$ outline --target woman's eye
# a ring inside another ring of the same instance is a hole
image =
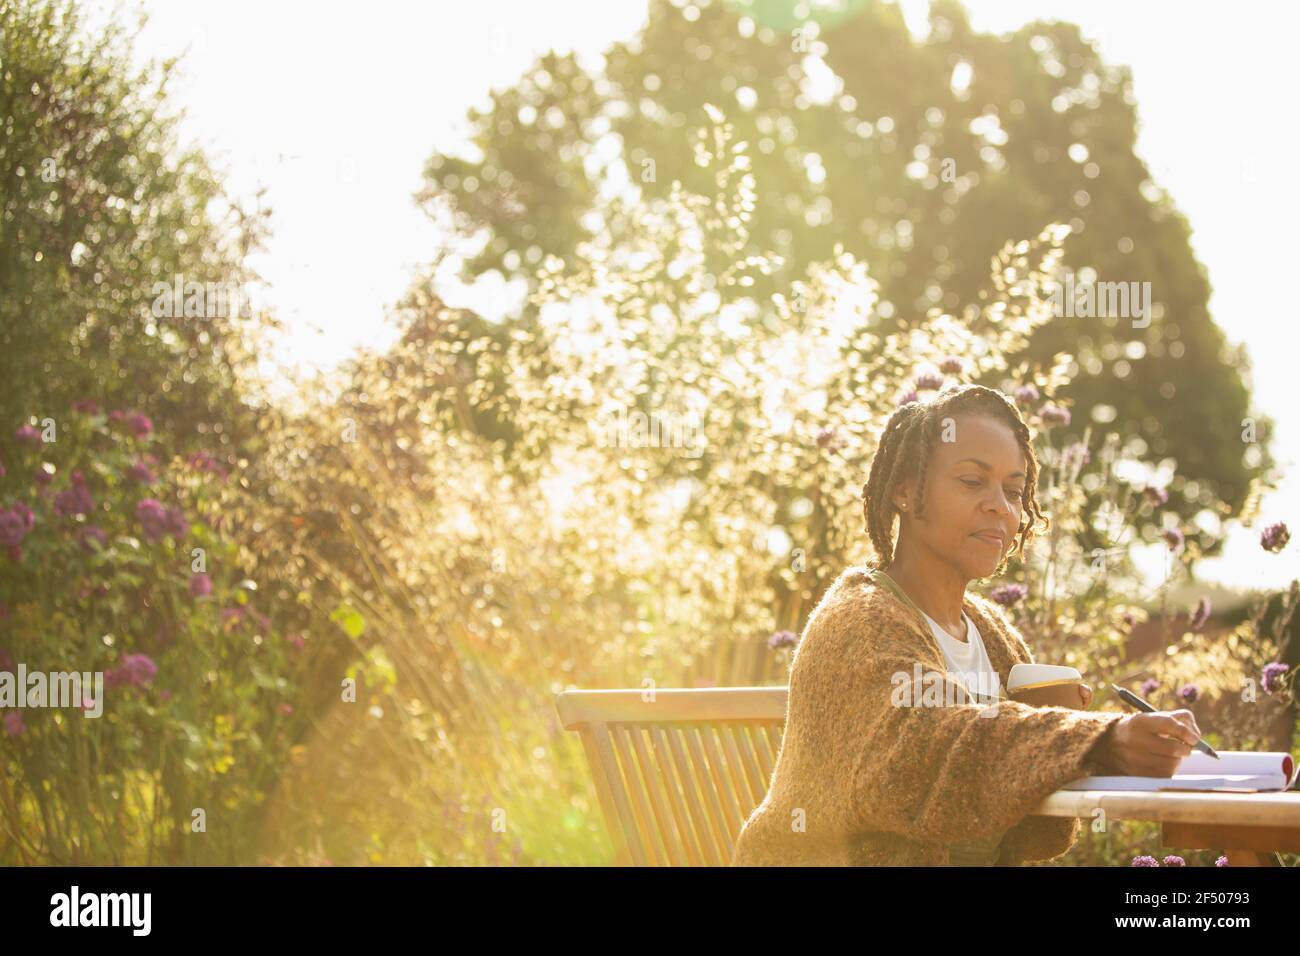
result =
[[[983,483],[977,479],[969,479],[961,481],[966,487],[975,488],[980,486]],[[1009,489],[1008,494],[1013,496],[1018,500],[1024,500],[1025,492],[1019,489]]]

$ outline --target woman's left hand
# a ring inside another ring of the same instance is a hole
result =
[[[1079,686],[1080,695],[1082,700],[1082,709],[1088,709],[1093,698],[1093,690],[1089,685],[1081,683]]]

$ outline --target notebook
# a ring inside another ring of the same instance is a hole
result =
[[[1100,790],[1104,789],[1148,791],[1166,790],[1263,792],[1287,790],[1296,779],[1295,762],[1290,754],[1281,752],[1219,751],[1220,760],[1195,750],[1181,761],[1172,777],[1120,776],[1103,775],[1082,777],[1063,786],[1061,790]]]

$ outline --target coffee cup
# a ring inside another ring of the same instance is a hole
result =
[[[1060,665],[1020,663],[1013,666],[1008,674],[1007,689],[1008,696],[1015,701],[1039,707],[1055,706],[1076,709],[1084,709],[1083,683],[1081,674],[1076,668]]]

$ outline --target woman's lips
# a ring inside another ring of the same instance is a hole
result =
[[[1003,543],[1002,539],[995,536],[982,534],[976,534],[971,536],[978,540],[996,547],[1001,548]]]

